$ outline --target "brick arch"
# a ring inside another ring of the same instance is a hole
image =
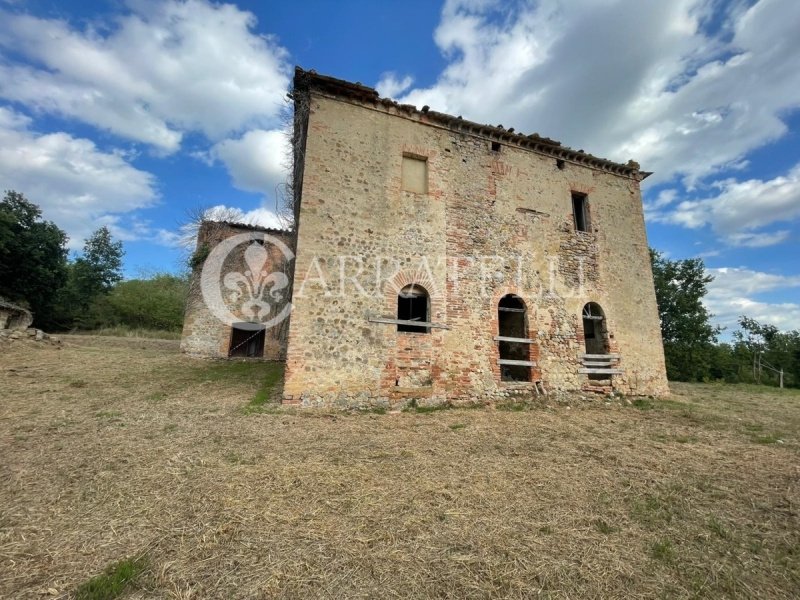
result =
[[[429,297],[430,309],[429,320],[444,319],[444,299],[439,288],[424,269],[415,270],[403,269],[395,274],[392,278],[388,279],[383,288],[384,304],[385,309],[390,315],[397,310],[397,298],[401,290],[408,285],[418,285],[427,291]]]
[[[603,314],[605,342],[608,353],[616,353],[618,349],[614,333],[614,323],[610,316],[606,306],[595,298],[587,298],[580,305],[579,312],[577,315],[576,324],[577,340],[584,349],[586,341],[583,320],[583,311],[587,304],[595,304],[601,309]]]
[[[538,329],[536,325],[536,304],[515,286],[506,286],[496,290],[492,297],[491,309],[491,336],[499,335],[499,319],[498,308],[500,300],[505,296],[511,294],[518,296],[524,302],[526,310],[526,332],[528,338],[535,341],[529,347],[529,358],[537,364],[532,368],[531,375],[533,381],[541,380],[540,351],[538,340]],[[497,361],[499,360],[499,345],[495,343],[492,360],[492,370],[496,381],[500,381],[500,366]]]
[[[492,300],[491,309],[494,313],[493,317],[494,331],[493,335],[497,335],[499,331],[499,324],[497,321],[497,310],[500,300],[505,296],[511,294],[518,296],[524,302],[526,309],[526,316],[528,320],[527,330],[530,338],[537,332],[531,328],[536,314],[535,307],[536,305],[529,299],[517,288],[513,286],[506,286],[495,291]]]

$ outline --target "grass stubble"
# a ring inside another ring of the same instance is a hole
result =
[[[63,349],[26,343],[0,349],[0,598],[229,598],[398,597],[689,598],[707,597],[792,598],[800,593],[800,471],[799,467],[800,393],[748,386],[674,385],[669,401],[562,397],[527,405],[492,408],[348,413],[283,408],[275,403],[281,375],[278,366],[266,363],[197,361],[180,355],[175,341],[65,335]]]

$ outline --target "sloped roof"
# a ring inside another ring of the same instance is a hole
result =
[[[639,164],[632,160],[625,164],[619,163],[564,146],[558,141],[541,136],[537,133],[526,135],[515,132],[513,128],[507,129],[501,126],[495,126],[468,121],[459,116],[454,116],[430,110],[427,106],[417,109],[415,105],[401,104],[389,98],[381,98],[376,90],[360,83],[354,83],[328,76],[319,74],[312,70],[307,71],[298,66],[295,70],[294,91],[299,92],[314,90],[335,96],[395,109],[399,112],[417,117],[421,122],[436,124],[458,132],[481,136],[496,141],[513,145],[536,152],[550,155],[557,159],[561,159],[636,179],[641,181],[652,173],[641,171]]]

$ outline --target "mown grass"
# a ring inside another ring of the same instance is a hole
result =
[[[181,338],[181,331],[156,330],[143,328],[133,328],[122,326],[116,326],[90,330],[78,330],[70,333],[77,335],[88,335],[110,337],[121,337],[130,338],[153,339],[178,340]]]
[[[326,411],[281,408],[270,400],[280,386],[280,366],[268,363],[194,360],[181,355],[173,341],[86,337],[80,344],[69,339],[62,349],[12,350],[4,358],[4,400],[0,405],[0,455],[12,479],[0,488],[0,597],[74,597],[78,589],[138,598],[492,597],[497,598],[794,598],[800,588],[800,529],[797,524],[800,393],[742,386],[675,385],[670,400],[648,399],[638,407],[624,399],[548,398],[473,409]],[[148,565],[130,578],[118,567],[120,557],[138,557],[147,548]],[[769,436],[776,441],[760,444],[752,438]]]

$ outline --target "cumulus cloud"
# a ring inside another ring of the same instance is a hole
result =
[[[289,134],[284,130],[253,130],[246,133],[241,138],[225,140],[214,145],[209,152],[209,156],[224,163],[236,187],[242,190],[263,194],[268,199],[280,196],[280,188],[287,181],[290,157]]]
[[[204,218],[210,220],[226,221],[271,228],[281,229],[280,221],[275,213],[265,208],[257,208],[249,211],[245,211],[235,207],[230,207],[223,205],[217,205],[208,209],[204,213]]]
[[[215,141],[246,128],[272,125],[284,106],[283,97],[288,85],[287,53],[273,38],[254,33],[255,16],[230,4],[213,4],[205,0],[167,1],[136,0],[128,4],[130,11],[102,29],[89,26],[79,30],[64,21],[0,11],[0,46],[6,57],[0,64],[0,96],[42,111],[77,119],[126,138],[148,144],[166,153],[178,150],[185,132],[198,131]]]
[[[121,226],[120,215],[155,204],[158,197],[155,180],[151,174],[133,167],[121,152],[103,152],[91,140],[73,137],[65,133],[40,134],[30,129],[30,119],[7,108],[0,107],[0,180],[5,188],[23,192],[28,199],[41,207],[45,218],[53,221],[70,235],[70,248],[82,247],[84,238],[95,229],[103,225],[110,225],[114,233],[122,239],[130,239],[134,232]]]
[[[711,187],[719,191],[716,195],[700,199],[685,200],[664,210],[665,204],[659,204],[659,200],[646,205],[648,219],[652,221],[670,223],[694,229],[709,225],[733,246],[763,247],[777,244],[787,240],[791,231],[758,232],[752,231],[774,223],[792,221],[800,217],[800,163],[787,173],[770,180],[753,179],[742,181],[727,179],[713,183]],[[660,192],[659,199],[666,195],[672,197],[674,190]]]
[[[376,91],[383,97],[394,98],[408,89],[413,83],[413,78],[410,76],[406,76],[401,79],[399,79],[396,73],[390,72],[388,73],[384,73],[379,81],[376,85]]]
[[[800,19],[800,4],[792,0],[763,0],[753,5],[695,0],[643,3],[634,0],[576,1],[545,0],[510,4],[487,0],[451,0],[446,3],[434,39],[449,62],[432,87],[412,89],[400,100],[490,123],[502,123],[520,130],[561,138],[565,143],[623,162],[632,157],[654,172],[650,184],[680,176],[690,188],[699,180],[726,168],[740,166],[744,154],[781,136],[788,130],[782,118],[786,111],[800,105],[800,72],[796,67],[800,38],[796,34],[796,24]],[[713,22],[722,24],[712,30],[708,25]]]
[[[789,291],[800,287],[800,275],[781,275],[762,272],[744,268],[719,268],[707,270],[715,278],[708,286],[708,294],[705,299],[706,306],[714,315],[714,322],[734,330],[737,326],[737,321],[740,316],[745,315],[760,322],[772,324],[783,330],[800,329],[800,304],[792,302],[777,302],[765,300],[762,295]]]

